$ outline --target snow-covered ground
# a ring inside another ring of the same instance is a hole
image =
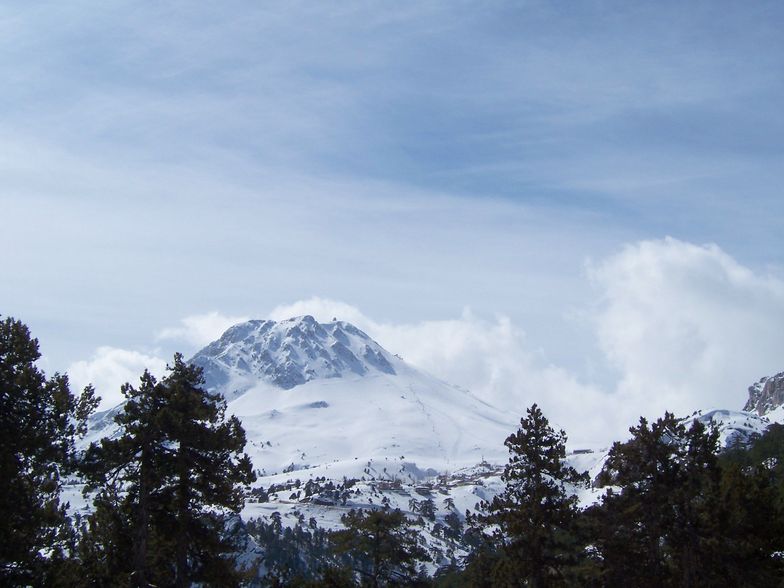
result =
[[[286,391],[262,382],[230,403],[228,409],[242,420],[250,442],[247,449],[257,469],[270,473],[281,472],[284,468],[327,467],[343,475],[359,475],[366,467],[377,468],[379,476],[385,468],[394,468],[407,463],[408,473],[419,478],[428,470],[443,472],[479,463],[484,458],[495,462],[507,452],[502,442],[515,427],[515,418],[481,401],[466,391],[449,385],[415,370],[395,358],[396,375],[377,373],[365,376],[350,376],[311,381]]]
[[[701,410],[694,413],[690,418],[701,421],[709,426],[713,425],[719,429],[719,445],[723,447],[736,442],[744,443],[754,435],[761,435],[772,422],[779,422],[778,415],[773,414],[762,417],[752,413],[740,411],[721,409],[713,409],[709,410]],[[780,415],[784,418],[784,412]]]

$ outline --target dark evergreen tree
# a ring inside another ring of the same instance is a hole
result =
[[[158,384],[155,378],[145,369],[138,390],[129,384],[123,385],[122,392],[126,400],[122,411],[114,417],[123,434],[111,439],[102,439],[99,445],[93,444],[87,451],[82,463],[82,471],[91,482],[88,486],[88,491],[98,487],[101,491],[94,504],[95,511],[88,519],[83,544],[97,547],[89,552],[85,550],[84,556],[92,555],[91,566],[118,581],[127,575],[126,581],[137,586],[147,586],[153,577],[159,579],[166,577],[165,570],[171,575],[171,566],[164,562],[171,561],[173,555],[164,540],[157,541],[156,548],[150,549],[151,534],[157,531],[151,525],[151,510],[156,509],[156,515],[165,516],[166,504],[161,498],[165,483],[164,458],[170,451],[160,420],[166,397],[166,388]],[[121,558],[116,551],[124,547]],[[154,568],[157,572],[151,576],[149,568]]]
[[[133,585],[134,560],[127,555],[133,554],[133,514],[130,510],[132,505],[118,496],[115,487],[106,487],[93,500],[93,509],[89,516],[81,522],[77,555],[79,561],[82,584],[87,583],[95,588],[127,588]]]
[[[481,558],[491,559],[490,581],[496,585],[541,587],[562,585],[567,582],[570,568],[576,565],[582,551],[574,532],[574,524],[578,513],[575,489],[587,484],[587,475],[579,473],[565,463],[566,434],[562,431],[555,432],[535,403],[521,421],[520,429],[505,440],[511,456],[501,478],[506,484],[503,491],[491,501],[480,504],[482,512],[474,521],[494,529],[492,546],[482,546],[480,556],[470,565],[480,569],[488,567]]]
[[[259,578],[260,585],[273,587],[292,586],[300,587],[311,586],[332,586],[344,588],[356,585],[353,578],[350,554],[336,555],[333,551],[331,532],[318,526],[314,518],[307,522],[301,519],[292,526],[284,526],[279,512],[274,512],[269,522],[259,519],[250,519],[246,525],[247,533],[263,553],[259,568],[264,570],[263,576]]]
[[[242,453],[245,445],[245,433],[236,417],[225,418],[226,403],[222,395],[204,390],[201,369],[186,363],[180,354],[176,354],[168,375],[159,383],[146,371],[137,390],[126,384],[124,411],[115,418],[120,427],[120,435],[88,450],[85,470],[95,485],[104,488],[104,496],[120,495],[120,520],[115,522],[116,527],[130,529],[133,539],[131,584],[135,586],[162,585],[189,586],[194,583],[227,586],[240,581],[231,556],[234,546],[227,533],[225,515],[239,512],[244,502],[243,486],[256,480],[249,457]]]
[[[640,586],[724,586],[720,491],[721,471],[718,465],[718,431],[708,431],[700,421],[693,421],[689,428],[670,413],[650,425],[642,418],[638,427],[631,427],[632,439],[624,443],[615,443],[610,451],[600,478],[600,484],[621,488],[608,492],[600,505],[590,509],[588,516],[592,521],[593,543],[599,554],[604,585],[630,584]]]
[[[722,510],[721,527],[724,539],[722,560],[728,585],[770,586],[777,585],[784,574],[784,558],[779,556],[784,550],[784,425],[773,424],[760,436],[756,436],[747,443],[735,443],[733,448],[720,454],[719,459],[722,468],[721,497]]]
[[[354,572],[360,576],[362,586],[379,587],[397,585],[415,585],[422,580],[416,565],[430,560],[428,553],[419,543],[419,534],[411,528],[409,521],[399,509],[384,509],[364,511],[352,509],[340,518],[346,528],[335,532],[332,537],[336,554],[350,554]]]
[[[436,586],[447,586],[479,588],[494,588],[497,584],[494,571],[504,557],[501,543],[484,533],[484,524],[479,517],[470,516],[467,511],[467,518],[469,525],[464,535],[464,544],[469,550],[469,556],[465,559],[462,572],[454,571],[445,577],[436,577]]]
[[[7,317],[0,324],[0,585],[54,585],[53,570],[67,558],[71,541],[71,527],[59,498],[64,475],[73,469],[75,461],[74,438],[86,431],[86,419],[98,403],[90,387],[78,398],[70,392],[67,376],[56,374],[49,380],[34,364],[40,358],[38,340],[31,337],[28,329],[22,322]]]
[[[435,521],[436,517],[436,512],[435,505],[432,499],[429,498],[421,502],[419,513],[426,519],[431,521]]]
[[[242,454],[246,441],[245,433],[237,417],[225,418],[226,403],[221,394],[206,392],[201,368],[185,363],[181,355],[176,354],[168,376],[162,383],[165,399],[159,422],[170,449],[162,455],[162,469],[168,476],[162,492],[170,518],[167,530],[175,539],[176,584],[181,588],[197,581],[226,584],[234,571],[233,562],[225,557],[233,548],[222,539],[222,519],[215,514],[217,509],[227,513],[238,513],[244,503],[243,487],[256,479],[249,456]]]
[[[763,466],[743,468],[734,463],[725,463],[723,467],[721,487],[721,509],[719,523],[720,536],[716,540],[719,544],[721,564],[716,571],[724,578],[725,585],[740,586],[780,586],[784,571],[784,559],[780,554],[784,553],[784,510],[778,489],[772,481],[769,470]]]

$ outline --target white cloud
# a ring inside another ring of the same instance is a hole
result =
[[[273,309],[269,316],[275,321],[309,313],[323,323],[335,318],[349,322],[365,331],[389,351],[401,355],[408,362],[452,383],[468,388],[488,399],[510,401],[510,392],[505,386],[508,382],[508,371],[517,371],[513,366],[529,365],[535,361],[535,354],[526,348],[524,332],[514,327],[509,317],[499,316],[493,321],[484,320],[473,315],[467,307],[458,319],[423,321],[415,323],[380,323],[364,315],[359,309],[344,302],[314,297]]]
[[[351,323],[361,329],[366,330],[372,330],[376,323],[362,313],[358,308],[346,303],[325,298],[313,297],[309,299],[297,301],[293,303],[275,307],[268,315],[271,320],[279,321],[298,316],[311,315],[320,322],[329,322],[334,318]]]
[[[159,378],[164,375],[167,361],[156,355],[108,346],[100,346],[90,359],[74,362],[66,370],[75,390],[79,390],[91,382],[94,386],[97,393],[102,398],[100,410],[114,406],[123,400],[120,390],[122,384],[129,382],[135,385],[145,368]],[[228,328],[234,324],[248,320],[248,318],[230,316],[214,311],[203,314],[189,316],[180,320],[180,326],[164,328],[156,336],[157,340],[169,340],[186,343],[195,347],[201,347],[216,339]]]
[[[406,325],[379,325],[375,336],[389,349],[400,349],[407,361],[447,381],[463,386],[487,401],[515,415],[522,416],[529,405],[538,403],[554,425],[565,429],[573,442],[581,445],[587,442],[609,440],[608,433],[622,433],[628,420],[617,423],[617,416],[612,414],[612,398],[595,387],[584,384],[567,371],[547,362],[543,352],[530,343],[522,330],[515,326],[508,317],[500,316],[491,321],[474,316],[468,309],[459,319],[424,322]]]
[[[88,384],[93,384],[97,394],[102,398],[100,410],[111,408],[123,400],[120,388],[124,383],[129,382],[136,386],[143,371],[147,368],[155,377],[160,377],[165,373],[166,361],[160,358],[135,351],[127,350],[105,346],[98,348],[90,359],[75,362],[68,367],[67,371],[73,390],[78,391]]]
[[[600,359],[613,367],[618,380],[599,386],[581,381],[568,366],[553,365],[542,350],[508,316],[480,317],[468,309],[454,319],[411,322],[378,322],[353,305],[332,299],[315,297],[274,308],[268,316],[276,321],[309,313],[324,323],[336,318],[358,326],[391,352],[399,354],[409,363],[470,391],[515,415],[523,415],[525,408],[536,401],[555,425],[565,429],[574,445],[603,444],[622,437],[640,415],[656,418],[667,409],[683,416],[695,409],[712,407],[741,408],[746,389],[755,379],[781,370],[784,344],[780,331],[784,321],[784,282],[774,277],[756,274],[714,245],[699,246],[669,238],[630,244],[617,254],[590,265],[587,272],[600,300],[587,301],[589,322],[600,345]],[[68,371],[77,386],[93,382],[102,396],[119,400],[119,385],[126,381],[135,381],[145,367],[161,374],[166,364],[161,358],[103,346],[90,361],[76,362]],[[215,339],[230,325],[246,319],[215,312],[183,318],[180,326],[162,330],[157,337],[203,345]]]
[[[589,275],[601,291],[602,302],[595,319],[599,342],[608,359],[621,373],[617,391],[622,400],[659,415],[665,409],[681,414],[700,407],[742,408],[746,388],[759,377],[781,371],[784,355],[784,338],[780,335],[784,321],[784,282],[774,277],[756,274],[714,245],[701,246],[667,238],[630,244],[619,253],[589,268]]]
[[[165,328],[158,333],[157,340],[172,340],[181,341],[197,347],[203,346],[220,337],[223,332],[233,325],[242,322],[247,321],[249,317],[224,315],[216,311],[212,311],[204,314],[188,316],[180,320],[180,326]]]
[[[411,323],[378,323],[351,305],[317,297],[274,309],[271,317],[279,319],[308,313],[325,322],[334,317],[354,323],[392,352],[401,354],[410,363],[471,391],[500,407],[518,414],[534,401],[540,404],[552,420],[578,442],[605,441],[622,436],[641,414],[655,419],[667,410],[683,416],[696,409],[714,407],[740,409],[745,401],[747,387],[760,377],[781,371],[784,354],[784,338],[780,335],[784,319],[784,282],[777,277],[753,272],[715,245],[697,245],[670,238],[631,244],[618,253],[588,267],[588,275],[599,295],[598,305],[589,303],[589,316],[605,362],[614,369],[618,380],[602,388],[582,382],[568,369],[550,364],[544,355],[508,317],[500,316],[491,321],[476,317],[468,309],[457,319]]]
[[[320,321],[330,321],[333,317],[348,321],[365,331],[389,351],[400,354],[407,362],[444,380],[470,390],[481,398],[515,415],[523,416],[526,408],[535,402],[540,405],[554,424],[565,429],[574,443],[581,444],[593,441],[606,442],[623,432],[635,415],[627,415],[621,419],[612,405],[615,399],[596,388],[583,384],[566,371],[546,362],[542,352],[531,346],[522,330],[516,327],[508,317],[498,316],[491,321],[476,316],[466,308],[459,318],[411,323],[379,323],[364,315],[359,309],[343,302],[315,297],[275,308],[269,316],[275,321],[309,313]]]

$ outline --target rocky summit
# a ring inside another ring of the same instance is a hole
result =
[[[782,372],[770,377],[764,377],[748,388],[749,397],[743,409],[745,412],[753,412],[761,416],[768,414],[784,405],[784,372]]]
[[[253,320],[233,326],[218,339],[197,353],[190,361],[203,368],[206,384],[209,388],[221,390],[228,398],[237,395],[260,380],[284,389],[290,389],[316,379],[338,378],[348,375],[363,375],[374,372],[394,374],[395,370],[386,352],[366,334],[349,323],[335,320],[329,323],[319,323],[311,316],[307,315],[278,322],[270,320]]]

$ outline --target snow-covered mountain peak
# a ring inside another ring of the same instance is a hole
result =
[[[324,475],[326,468],[359,477],[382,461],[378,475],[391,476],[396,472],[443,471],[477,463],[485,456],[502,458],[506,452],[502,441],[514,427],[514,417],[463,390],[448,384],[409,365],[387,351],[353,324],[336,320],[322,324],[307,315],[280,321],[253,320],[230,327],[220,338],[197,353],[190,362],[203,368],[206,387],[222,393],[228,401],[228,411],[241,419],[249,441],[247,449],[256,468],[269,474],[287,469],[308,469],[312,475]]]
[[[189,361],[203,369],[206,389],[223,394],[227,401],[227,412],[240,418],[249,440],[246,449],[256,469],[268,476],[306,469],[309,476],[337,475],[358,478],[371,475],[388,479],[401,476],[416,478],[474,465],[485,458],[496,464],[506,459],[505,437],[515,428],[516,414],[495,407],[463,389],[455,387],[409,365],[387,351],[353,324],[336,320],[322,324],[309,315],[285,320],[252,320],[232,326]],[[112,413],[103,413],[92,418],[90,440],[113,435],[117,429]]]
[[[350,375],[362,376],[379,372],[389,374],[395,374],[393,357],[366,334],[350,323],[334,320],[328,323],[318,323],[310,314],[277,322],[270,320],[252,320],[232,326],[220,338],[201,350],[190,361],[202,367],[208,388],[219,389],[230,397],[243,391],[251,384],[262,380],[284,389],[289,389],[316,379],[338,378]]]

